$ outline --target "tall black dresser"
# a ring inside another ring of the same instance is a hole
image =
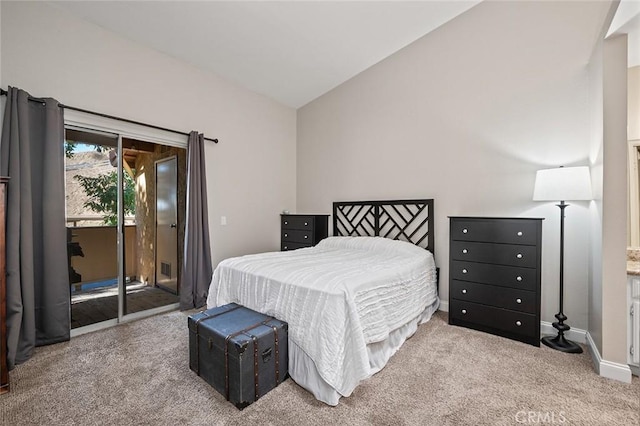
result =
[[[541,252],[542,219],[519,218],[450,217],[450,274],[449,297],[449,323],[486,332],[538,346],[540,345],[540,314]]]
[[[281,214],[281,250],[284,251],[313,246],[328,236],[328,219],[329,215],[288,214],[287,214]]]

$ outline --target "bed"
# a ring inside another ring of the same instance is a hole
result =
[[[362,202],[338,202],[333,205],[333,237],[328,237],[315,246],[291,251],[262,253],[226,259],[216,267],[209,290],[207,308],[235,302],[289,323],[289,375],[300,385],[311,392],[317,399],[330,405],[337,405],[341,396],[350,396],[359,383],[382,369],[390,358],[416,330],[418,325],[429,320],[438,307],[437,277],[434,259],[433,199]]]

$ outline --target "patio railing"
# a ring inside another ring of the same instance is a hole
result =
[[[67,225],[75,227],[80,226],[105,226],[104,221],[105,215],[81,215],[79,216],[67,216],[66,221]],[[125,216],[125,225],[131,225],[135,224],[135,216]]]

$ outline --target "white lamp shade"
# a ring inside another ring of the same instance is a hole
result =
[[[579,167],[563,167],[551,169],[546,169],[537,171],[533,197],[533,201],[555,201],[578,200],[592,200],[591,181],[589,167],[585,166]]]

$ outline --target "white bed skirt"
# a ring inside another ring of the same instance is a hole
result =
[[[347,397],[351,395],[342,395],[323,380],[319,374],[313,361],[302,349],[289,339],[288,343],[289,359],[288,371],[291,377],[295,382],[313,394],[315,398],[331,406],[336,406],[342,396]],[[438,309],[440,302],[438,297],[435,302],[424,310],[420,315],[399,328],[391,332],[386,340],[369,344],[367,346],[370,369],[369,377],[381,370],[406,340],[416,332],[418,326],[428,321]]]

